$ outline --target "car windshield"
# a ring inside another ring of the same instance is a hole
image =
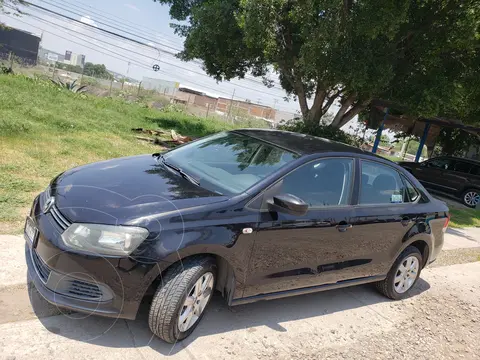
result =
[[[237,133],[227,132],[222,132],[191,143],[171,151],[164,155],[165,161],[200,181],[200,186],[212,191],[222,194],[233,195],[241,193],[264,178],[298,157],[299,155],[254,138]]]

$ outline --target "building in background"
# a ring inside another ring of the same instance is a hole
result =
[[[39,61],[43,63],[52,64],[56,62],[60,62],[63,63],[64,61],[65,55],[63,54],[58,53],[54,51],[46,49],[40,47],[39,49],[38,56]]]
[[[168,81],[160,79],[145,77],[143,77],[142,82],[142,88],[149,90],[154,90],[162,94],[166,95],[173,96],[179,88],[179,82]]]
[[[0,58],[4,59],[8,59],[11,53],[13,55],[15,60],[26,65],[36,65],[38,56],[39,46],[41,38],[28,32],[13,28],[4,26],[0,26]]]
[[[63,62],[74,66],[79,66],[83,68],[85,64],[85,55],[81,54],[77,54],[67,50],[65,53],[64,60]]]

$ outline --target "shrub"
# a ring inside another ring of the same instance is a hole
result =
[[[354,146],[358,146],[360,141],[361,140],[354,136],[350,135],[339,129],[326,125],[322,124],[317,126],[310,126],[302,121],[296,120],[290,120],[283,125],[279,126],[279,129],[289,131],[302,133],[327,139],[343,143]]]

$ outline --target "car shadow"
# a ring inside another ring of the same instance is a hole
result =
[[[466,234],[464,230],[460,229],[451,228],[449,227],[446,232],[448,234],[450,234],[458,236],[470,241],[477,243],[480,241],[480,239],[478,239],[474,236],[473,236]]]
[[[255,331],[254,327],[261,326],[266,326],[277,332],[284,332],[288,331],[280,324],[286,322],[306,319],[369,306],[375,304],[392,301],[379,294],[370,284],[274,300],[260,302],[232,307],[228,307],[220,295],[215,294],[200,324],[188,338],[173,345],[164,342],[156,337],[150,332],[148,324],[148,316],[149,306],[148,299],[142,303],[136,320],[110,319],[97,316],[66,312],[62,315],[39,318],[43,325],[47,330],[60,336],[74,340],[112,348],[125,348],[134,347],[138,348],[148,346],[163,355],[173,355],[183,350],[191,343],[202,337],[244,329],[248,331]],[[429,289],[430,285],[420,278],[409,296],[415,296]],[[38,301],[33,305],[35,312],[42,312],[41,305]]]

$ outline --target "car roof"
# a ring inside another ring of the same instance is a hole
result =
[[[301,155],[305,155],[326,152],[346,152],[372,156],[370,157],[385,159],[381,157],[371,153],[349,145],[327,139],[304,134],[286,131],[269,129],[238,129],[231,132],[233,132],[258,139]]]
[[[480,165],[480,161],[478,160],[468,158],[464,158],[451,156],[440,156],[437,158],[447,158],[452,160],[468,162],[473,164],[476,165]]]

